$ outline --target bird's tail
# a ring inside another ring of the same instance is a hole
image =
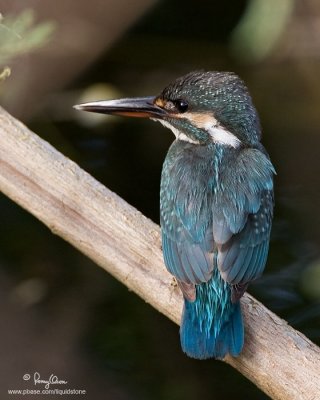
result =
[[[240,306],[239,302],[235,303],[231,303],[230,288],[223,283],[217,282],[213,277],[209,282],[201,284],[197,288],[196,300],[193,303],[185,299],[184,309],[180,331],[180,335],[182,350],[189,356],[193,358],[200,359],[214,358],[221,359],[228,353],[234,356],[238,356],[242,349],[244,340],[244,331]],[[223,289],[220,284],[224,285]]]

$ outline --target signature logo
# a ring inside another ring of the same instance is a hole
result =
[[[56,375],[52,374],[50,375],[48,379],[42,379],[39,372],[35,372],[33,377],[34,381],[34,385],[43,384],[44,384],[45,389],[49,389],[50,385],[65,384],[67,384],[67,381],[63,380],[60,380]],[[24,378],[26,381],[25,377],[24,375]]]

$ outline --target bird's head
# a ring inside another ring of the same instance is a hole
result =
[[[236,148],[242,145],[248,146],[256,144],[260,139],[261,134],[259,120],[248,91],[242,80],[233,73],[221,72],[193,72],[177,79],[166,87],[158,96],[154,97],[100,101],[81,104],[74,107],[81,110],[110,114],[138,117],[145,117],[159,121],[164,125],[172,130],[178,140],[182,140],[196,144],[206,144],[213,142]]]

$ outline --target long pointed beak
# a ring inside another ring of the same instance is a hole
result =
[[[95,101],[81,104],[73,106],[75,109],[80,110],[98,113],[133,117],[152,118],[156,118],[160,119],[168,113],[166,111],[154,104],[154,97],[145,97],[143,98],[131,98],[114,100],[100,101]]]

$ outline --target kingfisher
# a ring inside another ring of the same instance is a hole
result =
[[[91,102],[77,105],[76,109],[98,113],[147,118],[159,122],[174,133],[175,139],[169,149],[162,168],[160,191],[160,219],[164,262],[168,270],[175,278],[183,294],[184,304],[180,329],[181,349],[189,356],[196,359],[222,359],[228,354],[235,357],[241,353],[244,342],[244,329],[240,301],[250,282],[258,278],[263,272],[267,259],[274,204],[273,185],[274,169],[267,152],[261,143],[261,129],[258,115],[246,86],[236,74],[229,72],[196,71],[181,77],[171,83],[157,96]]]

